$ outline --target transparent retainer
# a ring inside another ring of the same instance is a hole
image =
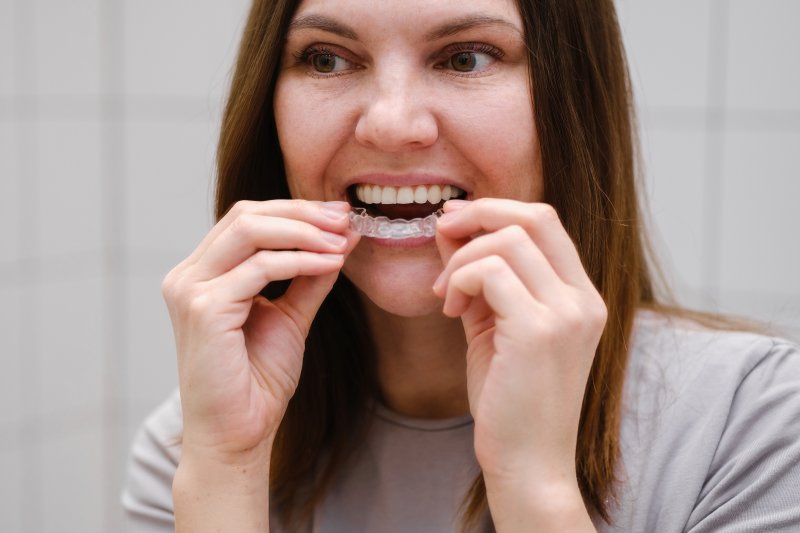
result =
[[[350,223],[350,228],[363,236],[387,239],[402,239],[424,237],[431,237],[435,235],[437,219],[444,213],[441,209],[424,218],[415,218],[411,220],[399,219],[390,219],[384,216],[374,217],[369,215],[365,208],[353,208],[349,215]]]

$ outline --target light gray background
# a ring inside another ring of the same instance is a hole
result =
[[[0,532],[120,532],[118,497],[129,440],[139,421],[177,384],[171,330],[158,288],[163,275],[192,250],[211,225],[213,157],[222,102],[247,4],[246,0],[0,0],[0,407]],[[679,297],[692,306],[760,317],[796,337],[800,332],[800,224],[795,206],[800,195],[800,36],[800,3],[796,0],[618,0],[639,103],[647,187],[658,248]]]

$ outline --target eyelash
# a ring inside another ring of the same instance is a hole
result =
[[[501,59],[504,55],[503,51],[493,46],[479,42],[467,42],[463,43],[457,43],[450,45],[438,54],[438,58],[435,67],[441,70],[445,70],[443,64],[451,59],[454,55],[465,52],[482,53],[487,55],[495,59]],[[346,61],[353,62],[343,57],[331,48],[323,45],[317,45],[315,44],[293,54],[298,65],[312,66],[310,62],[313,57],[317,55],[331,55],[339,57]],[[345,72],[324,73],[316,72],[310,72],[310,74],[316,77],[330,77],[345,74]],[[448,74],[458,76],[473,76],[479,73],[453,71]]]
[[[472,77],[481,75],[484,72],[461,72],[451,69],[446,69],[442,66],[453,58],[452,57],[460,53],[468,52],[473,53],[485,54],[497,60],[502,59],[504,52],[497,48],[488,44],[479,42],[466,42],[464,43],[457,43],[447,46],[439,55],[439,59],[435,66],[441,70],[448,70],[447,74],[460,77]]]

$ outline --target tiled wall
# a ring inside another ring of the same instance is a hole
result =
[[[189,253],[211,224],[211,175],[219,112],[247,2],[198,0],[0,0],[0,413],[0,532],[119,532],[118,496],[127,446],[136,425],[175,385],[176,375],[170,327],[158,286],[165,272]],[[680,297],[692,305],[760,316],[796,335],[800,332],[800,220],[794,208],[800,189],[800,37],[793,30],[800,17],[800,3],[795,0],[619,0],[640,106],[647,185],[658,247]]]

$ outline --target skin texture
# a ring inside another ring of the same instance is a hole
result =
[[[411,416],[444,417],[471,412],[475,420],[475,450],[486,481],[488,502],[498,531],[592,530],[578,487],[575,470],[575,445],[583,390],[606,317],[604,304],[584,272],[579,256],[553,209],[542,203],[542,176],[521,21],[513,2],[506,0],[437,1],[311,0],[301,3],[288,36],[275,94],[274,112],[292,200],[238,204],[209,234],[194,253],[166,276],[163,288],[176,334],[184,418],[184,452],[174,486],[178,530],[202,531],[215,524],[230,527],[224,518],[236,509],[237,530],[263,530],[269,449],[287,404],[297,386],[307,329],[340,268],[361,292],[377,350],[378,377],[384,401],[392,409]],[[468,192],[468,201],[448,201],[435,239],[399,247],[355,235],[346,228],[346,187],[360,182],[390,184],[451,183]],[[295,278],[286,296],[272,304],[256,296],[268,281]],[[455,68],[454,57],[470,60],[466,72]]]

